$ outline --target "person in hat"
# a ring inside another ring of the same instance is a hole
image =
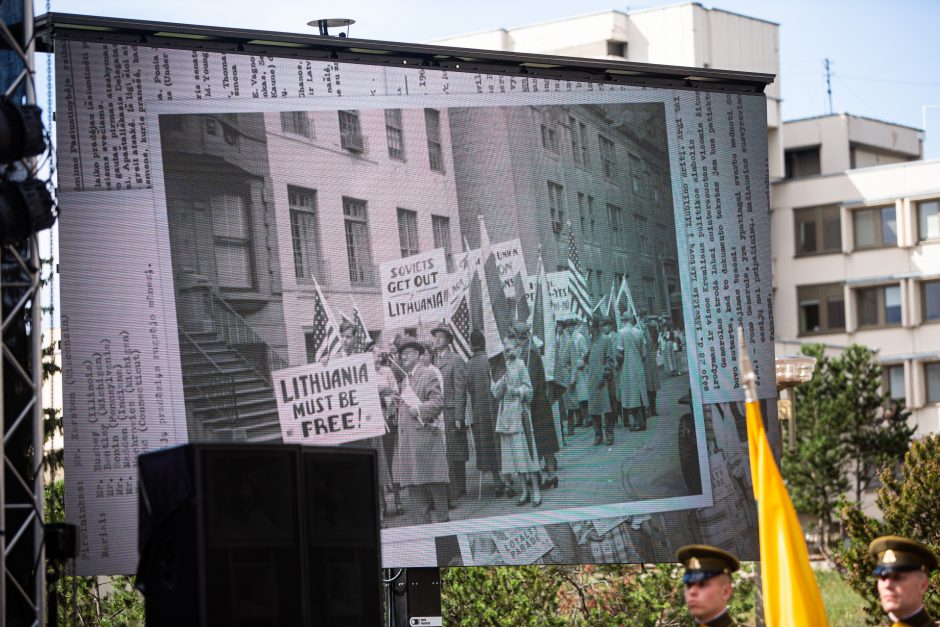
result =
[[[733,590],[732,574],[740,568],[740,563],[736,556],[716,547],[705,545],[686,545],[677,550],[677,560],[687,568],[682,580],[685,585],[685,600],[687,608],[696,624],[711,627],[726,627],[735,625],[727,609]]]
[[[604,444],[606,432],[606,445],[612,445],[614,440],[614,426],[612,420],[604,426],[605,418],[611,411],[610,397],[608,390],[615,362],[615,351],[609,336],[604,330],[604,324],[601,319],[595,319],[591,325],[592,341],[587,358],[587,377],[589,390],[588,411],[593,423],[595,435],[594,445]]]
[[[434,364],[441,373],[443,382],[443,415],[448,465],[450,474],[449,497],[452,506],[459,497],[466,495],[466,464],[469,458],[469,448],[466,427],[466,411],[467,369],[465,361],[453,349],[453,333],[446,324],[440,324],[430,331],[434,341]]]
[[[657,398],[657,392],[660,387],[659,367],[656,359],[659,349],[659,333],[658,324],[655,319],[648,317],[646,310],[641,310],[638,316],[638,326],[644,334],[647,351],[644,361],[647,395],[649,399],[648,416],[654,416],[658,415],[656,402]]]
[[[478,329],[472,329],[470,336],[472,355],[467,365],[467,399],[470,405],[472,420],[471,429],[475,447],[475,461],[477,470],[482,473],[490,473],[493,481],[493,489],[496,496],[502,496],[505,488],[500,475],[500,457],[499,438],[496,433],[497,405],[491,390],[492,372],[486,350],[485,335]]]
[[[919,627],[936,624],[924,608],[923,599],[929,587],[929,573],[938,567],[937,557],[930,548],[919,542],[897,536],[882,536],[872,541],[869,546],[869,553],[876,559],[877,564],[873,574],[878,578],[877,586],[882,607],[896,627]]]
[[[643,413],[648,405],[645,371],[645,359],[647,348],[643,333],[636,325],[635,315],[625,311],[621,317],[622,323],[617,342],[618,361],[622,364],[618,383],[620,387],[620,401],[625,425],[629,431],[638,430],[643,423]]]
[[[555,381],[565,389],[570,378],[569,348],[570,344],[570,327],[564,313],[556,321],[556,340],[554,366]],[[563,393],[558,396],[559,410],[563,432],[567,423],[567,432],[569,436],[573,435],[573,420],[569,413],[569,404],[566,400],[568,396],[566,388]]]
[[[436,372],[420,364],[420,358],[427,350],[425,345],[417,340],[406,336],[398,345],[399,360],[405,374],[395,398],[398,409],[398,439],[393,464],[393,477],[398,484],[407,489],[408,499],[407,511],[418,518],[418,524],[430,522],[429,511],[433,508],[438,522],[448,522],[447,488],[449,480],[443,425],[440,415],[443,409],[443,403],[440,381]]]
[[[531,419],[536,449],[544,469],[542,473],[542,489],[557,488],[559,479],[556,474],[558,463],[555,455],[560,449],[555,429],[550,388],[545,376],[544,364],[540,351],[534,344],[529,332],[529,325],[521,320],[513,324],[513,331],[519,342],[520,355],[526,365],[533,390],[531,405]]]
[[[589,393],[587,377],[587,358],[590,347],[590,343],[583,330],[584,324],[575,318],[570,321],[572,329],[568,353],[568,367],[569,377],[566,404],[569,408],[569,427],[572,413],[575,419],[574,427],[582,427],[588,415],[588,399]]]

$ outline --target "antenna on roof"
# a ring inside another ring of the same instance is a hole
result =
[[[328,30],[331,27],[346,27],[346,33],[339,33],[338,37],[343,38],[348,37],[349,31],[349,26],[355,23],[355,20],[346,18],[327,18],[325,19],[318,19],[312,20],[306,24],[312,27],[318,27],[320,36],[330,36]]]
[[[825,76],[827,86],[828,104],[828,114],[832,115],[833,111],[832,95],[831,82],[831,65],[830,61],[827,57],[824,61]]]

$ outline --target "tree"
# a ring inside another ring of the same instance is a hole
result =
[[[824,544],[828,545],[828,531],[835,519],[839,497],[848,490],[850,485],[844,470],[847,452],[843,437],[845,430],[845,400],[836,386],[839,376],[839,366],[824,354],[824,348],[821,344],[803,345],[802,353],[816,358],[816,369],[812,380],[795,389],[796,445],[792,450],[785,446],[781,465],[781,469],[796,510],[816,517]]]
[[[834,553],[836,565],[848,584],[865,599],[870,624],[878,624],[881,613],[875,579],[872,574],[876,561],[867,553],[868,544],[877,536],[891,534],[912,538],[928,545],[936,552],[940,554],[940,518],[936,514],[940,509],[940,435],[931,435],[913,442],[904,458],[900,473],[892,466],[885,467],[880,474],[882,485],[878,492],[876,502],[883,515],[883,523],[864,514],[859,503],[843,501],[841,511],[847,537],[846,545]],[[931,587],[925,600],[925,608],[934,616],[940,614],[940,571],[931,575]]]
[[[898,463],[907,450],[914,428],[907,424],[908,410],[892,401],[883,384],[882,370],[870,349],[860,345],[852,345],[842,355],[832,358],[826,356],[822,345],[804,345],[802,352],[818,359],[813,379],[795,390],[797,422],[795,450],[784,452],[781,469],[797,511],[815,516],[818,521],[825,549],[829,547],[829,532],[835,519],[839,498],[851,488],[856,501],[860,501],[864,491],[869,489],[883,466]]]

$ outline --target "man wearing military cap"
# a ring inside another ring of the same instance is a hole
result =
[[[719,548],[706,545],[686,545],[677,550],[677,560],[687,568],[683,578],[685,586],[685,599],[688,610],[697,624],[709,627],[727,627],[736,625],[728,612],[727,606],[733,592],[732,573],[738,570],[740,566],[739,560],[732,554]]]
[[[929,573],[938,566],[937,556],[928,547],[918,542],[897,536],[884,536],[874,539],[869,546],[869,553],[876,558],[877,564],[873,574],[879,579],[877,584],[881,605],[893,622],[893,627],[919,627],[935,624],[924,608],[923,598],[929,587]]]

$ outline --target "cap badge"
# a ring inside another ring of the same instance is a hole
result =
[[[896,563],[897,559],[895,554],[893,550],[889,549],[883,554],[882,560],[883,563],[888,564]]]
[[[688,568],[692,570],[696,570],[701,569],[701,564],[698,559],[697,557],[692,557],[689,562],[688,567]]]

